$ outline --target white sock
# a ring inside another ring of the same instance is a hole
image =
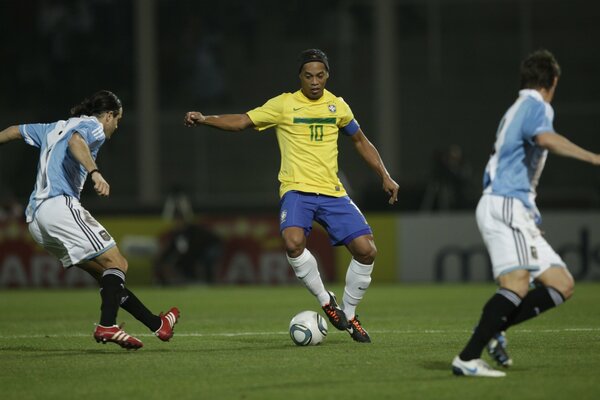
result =
[[[374,263],[368,265],[360,263],[353,258],[349,265],[346,276],[346,285],[344,290],[343,303],[343,308],[347,318],[350,320],[355,317],[355,311],[358,304],[363,297],[366,290],[369,286],[371,281],[371,274],[373,269]]]
[[[287,256],[288,261],[292,267],[297,277],[303,282],[306,287],[317,299],[322,306],[328,303],[330,298],[328,293],[325,289],[319,273],[317,262],[313,255],[306,248],[301,255],[295,258],[291,258]]]

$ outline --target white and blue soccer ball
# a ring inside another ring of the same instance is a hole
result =
[[[290,322],[289,329],[290,337],[295,344],[300,346],[317,345],[321,343],[327,336],[328,328],[326,320],[319,314],[313,311],[302,311],[293,317]]]

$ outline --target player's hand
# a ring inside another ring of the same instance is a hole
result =
[[[391,206],[392,205],[398,201],[398,197],[399,185],[390,177],[388,176],[384,178],[383,183],[383,189],[390,197],[390,198],[388,202]]]
[[[91,176],[91,178],[94,184],[94,188],[96,192],[99,196],[109,196],[110,192],[110,187],[109,185],[103,177],[100,172],[94,172]]]
[[[187,112],[184,118],[184,124],[185,126],[190,127],[198,125],[205,121],[206,117],[201,113],[196,111],[189,111],[191,112]]]

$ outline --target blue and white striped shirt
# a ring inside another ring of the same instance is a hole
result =
[[[74,132],[78,132],[88,144],[92,157],[95,159],[100,148],[106,139],[102,124],[94,117],[82,116],[47,124],[24,124],[19,126],[20,132],[27,144],[40,148],[40,153],[36,183],[26,210],[27,222],[31,222],[39,205],[46,199],[62,195],[68,195],[78,199],[88,173],[69,151],[68,143]]]
[[[547,158],[547,150],[539,146],[535,141],[535,135],[546,132],[554,132],[553,124],[554,112],[550,104],[545,102],[538,90],[524,89],[519,92],[519,96],[515,103],[508,109],[501,121],[498,130],[493,152],[486,167],[483,180],[484,193],[516,198],[522,201],[527,208],[533,212],[537,223],[541,223],[541,216],[535,203],[536,193],[536,188]]]

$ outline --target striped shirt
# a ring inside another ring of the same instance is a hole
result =
[[[102,124],[94,117],[82,116],[52,123],[24,124],[18,127],[26,143],[40,149],[40,153],[36,183],[26,210],[27,222],[31,222],[39,205],[46,199],[62,195],[72,196],[79,199],[87,175],[87,171],[83,167],[71,154],[68,147],[68,143],[74,132],[78,132],[86,142],[90,149],[91,155],[95,159],[100,148],[106,139]]]
[[[493,152],[486,167],[483,180],[484,193],[517,198],[534,214],[537,223],[541,223],[541,216],[535,203],[536,193],[536,188],[547,158],[547,150],[538,145],[534,137],[541,133],[550,133],[554,132],[553,124],[554,112],[549,103],[545,102],[540,93],[536,90],[524,89],[519,92],[519,96],[515,103],[508,109],[501,121],[498,130]]]

